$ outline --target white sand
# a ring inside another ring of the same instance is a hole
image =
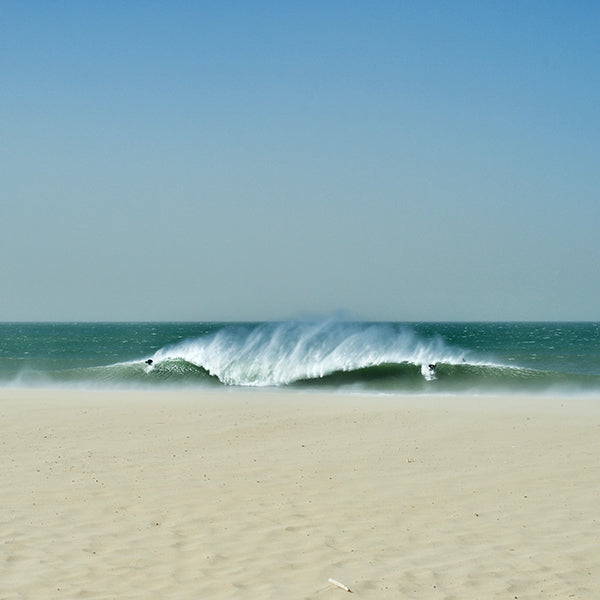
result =
[[[256,393],[146,392],[0,391],[1,446],[0,481],[0,600],[28,598],[208,599],[343,598],[347,593],[327,582],[330,576],[350,587],[355,598],[476,599],[600,598],[600,400],[512,398],[508,407],[502,398],[399,398]]]

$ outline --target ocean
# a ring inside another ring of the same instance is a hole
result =
[[[173,387],[193,388],[252,387],[393,394],[506,393],[530,392],[581,393],[600,392],[600,323],[548,323],[365,322],[330,318],[325,319],[246,323],[184,322],[86,323],[0,323],[0,387],[142,388]]]

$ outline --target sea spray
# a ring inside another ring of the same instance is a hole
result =
[[[338,372],[350,372],[381,365],[406,364],[418,366],[441,362],[450,364],[464,362],[465,351],[448,347],[438,335],[431,340],[421,339],[409,326],[400,327],[387,323],[370,323],[327,320],[315,322],[297,321],[226,326],[211,335],[183,342],[157,351],[152,360],[159,364],[165,361],[182,360],[202,368],[225,384],[243,386],[279,386],[301,381],[319,379]]]

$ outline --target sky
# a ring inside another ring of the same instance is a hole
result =
[[[0,24],[0,321],[264,320],[344,312],[357,318],[405,321],[440,320],[600,320],[600,3],[589,1],[424,2],[335,0],[186,2],[178,1],[6,1],[1,2]]]

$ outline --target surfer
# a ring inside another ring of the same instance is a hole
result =
[[[145,363],[151,366],[153,364],[153,360],[151,359],[149,359],[145,361]]]
[[[434,372],[436,368],[436,364],[434,363],[430,363],[428,366],[429,371],[432,373]]]

